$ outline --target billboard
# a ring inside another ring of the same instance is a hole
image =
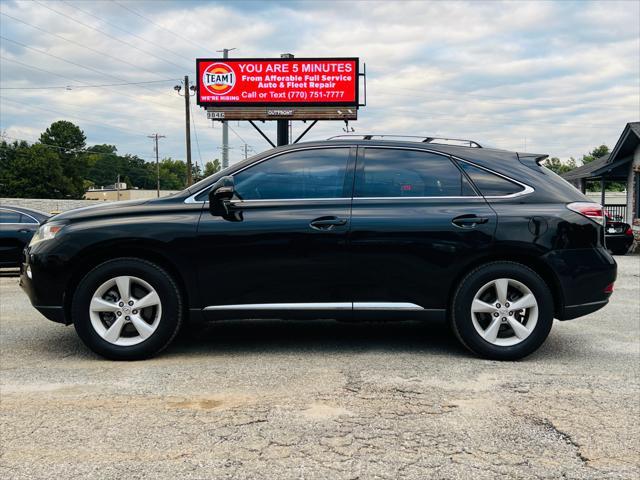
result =
[[[356,109],[358,105],[359,65],[359,58],[280,58],[274,59],[230,58],[225,59],[197,59],[197,104],[203,107],[296,107],[352,107]]]

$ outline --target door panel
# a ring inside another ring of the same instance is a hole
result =
[[[354,302],[405,302],[414,303],[426,309],[441,309],[446,307],[451,283],[463,267],[486,252],[491,245],[496,225],[495,214],[482,198],[462,199],[424,199],[377,200],[354,199],[353,203],[351,232],[350,236],[354,281]],[[488,219],[485,223],[470,227],[458,227],[451,222],[455,218],[469,213]]]
[[[203,211],[199,232],[200,243],[205,260],[200,270],[201,284],[206,305],[319,302],[337,302],[350,301],[346,282],[347,262],[346,235],[349,224],[349,200],[305,201],[234,202],[234,210],[243,220],[233,222],[211,216],[207,210]],[[343,220],[345,224],[331,228],[315,229],[310,225],[316,218],[335,217]]]
[[[316,170],[335,162],[318,151],[316,157],[307,153],[294,158],[295,152],[288,153],[292,158],[279,160],[288,167],[264,165],[252,172],[250,167],[243,176],[234,176],[240,186],[238,195],[245,198],[232,201],[233,218],[227,219],[211,215],[207,208],[203,210],[198,230],[198,244],[202,253],[199,274],[203,307],[211,307],[206,314],[219,316],[242,315],[242,305],[247,305],[247,310],[260,310],[260,316],[269,316],[270,309],[255,306],[265,304],[292,304],[337,303],[351,302],[350,282],[348,277],[347,234],[350,224],[351,193],[355,155],[347,148],[340,148],[340,154],[345,166],[337,189],[337,180],[329,178],[328,168],[323,169],[324,181],[316,174]],[[288,184],[292,179],[288,172],[301,184],[295,186]],[[278,188],[279,182],[287,183],[283,189]],[[224,305],[234,306],[225,312]],[[266,198],[280,195],[286,198]],[[330,185],[326,191],[323,182]],[[297,198],[306,195],[315,198]],[[300,310],[308,309],[305,304]]]
[[[492,243],[496,225],[496,214],[483,198],[477,194],[468,180],[449,158],[429,153],[391,149],[376,149],[359,149],[351,220],[350,247],[354,287],[354,302],[405,302],[418,305],[425,309],[443,309],[447,307],[452,282],[466,265],[487,252]]]

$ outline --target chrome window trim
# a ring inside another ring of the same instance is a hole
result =
[[[40,223],[36,218],[31,215],[30,214],[13,209],[5,207],[0,207],[0,211],[2,210],[19,214],[30,218],[34,221],[32,222],[12,222],[4,223],[0,222],[0,224],[5,225],[34,225],[32,224],[40,225]]]
[[[396,150],[408,150],[431,153],[453,159],[457,161],[463,162],[515,183],[524,189],[519,192],[502,196],[484,196],[480,195],[468,196],[435,196],[413,197],[352,197],[353,199],[368,200],[429,199],[459,199],[482,198],[493,200],[500,199],[510,199],[515,198],[533,193],[535,189],[529,185],[486,167],[477,164],[471,161],[449,154],[429,149],[424,148],[393,146],[341,145],[332,145],[308,147],[280,152],[266,157],[256,162],[246,166],[231,174],[232,176],[262,162],[280,155],[287,153],[309,150],[329,148],[350,148],[354,147],[387,149]],[[299,202],[309,200],[341,200],[341,198],[329,198],[325,199],[274,199],[246,200],[242,202],[259,202],[270,201],[274,202],[291,201]],[[210,187],[210,186],[204,188],[187,198],[183,203],[207,204],[208,201],[198,201],[194,198],[199,195]],[[477,191],[475,186],[472,182],[473,189]]]
[[[349,201],[352,199],[348,197],[333,197],[331,198],[301,198],[279,199],[257,199],[243,200],[239,199],[230,201],[231,205],[242,204],[259,204],[276,202],[278,203],[295,202],[293,203],[308,202],[340,202]]]
[[[256,304],[211,305],[204,308],[205,311],[222,310],[353,310],[388,310],[421,311],[426,309],[416,304],[407,302],[312,302],[310,303],[278,303]]]
[[[415,197],[411,196],[403,197],[353,197],[353,201],[362,200],[377,200],[375,201],[386,200],[394,201],[399,200],[436,200],[467,199],[481,199],[484,197],[477,195],[472,196],[433,196]]]

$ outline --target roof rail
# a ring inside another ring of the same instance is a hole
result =
[[[377,139],[382,140],[392,140],[397,139],[403,141],[413,141],[423,143],[429,143],[449,145],[468,146],[474,148],[483,148],[478,142],[466,139],[448,138],[432,136],[420,136],[398,135],[391,135],[369,134],[361,135],[339,135],[328,138],[328,140],[341,139],[350,139],[373,140]],[[446,143],[448,142],[458,142],[456,143]]]

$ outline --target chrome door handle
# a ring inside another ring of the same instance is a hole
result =
[[[316,230],[331,230],[337,226],[343,226],[347,224],[347,219],[335,217],[336,216],[329,216],[325,217],[320,217],[310,222],[310,227]]]
[[[479,224],[485,224],[490,220],[487,218],[474,215],[463,215],[453,219],[452,222],[455,225],[462,228],[473,228]]]

